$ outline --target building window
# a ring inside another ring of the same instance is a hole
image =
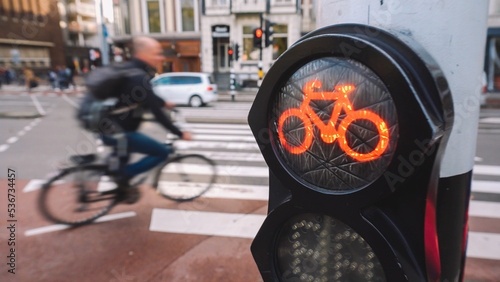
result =
[[[285,24],[278,24],[273,27],[274,32],[273,37],[274,41],[273,46],[273,60],[277,59],[283,52],[285,52],[288,47],[288,32],[287,25]]]
[[[147,12],[148,28],[150,33],[160,33],[161,31],[161,22],[160,9],[160,5],[159,1],[155,0],[148,0],[147,2],[146,0]]]
[[[130,34],[131,34],[130,13],[130,8],[129,0],[120,0],[114,2],[114,15],[115,19],[114,23],[115,27],[115,31],[117,35]]]
[[[182,31],[195,31],[195,27],[194,8],[194,0],[181,0],[181,4],[182,24]]]
[[[199,23],[198,0],[176,0],[175,4],[176,8],[176,31],[182,32],[199,31]]]
[[[260,54],[260,49],[253,46],[253,30],[258,27],[256,26],[243,26],[243,49],[242,60],[245,61],[251,61],[255,60],[255,61],[259,60]]]

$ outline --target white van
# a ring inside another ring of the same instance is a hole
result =
[[[157,76],[151,80],[154,92],[160,97],[166,101],[171,103],[189,105],[192,107],[199,107],[213,101],[217,101],[217,85],[215,85],[210,75],[205,73],[189,72],[177,72],[173,73],[166,73]]]

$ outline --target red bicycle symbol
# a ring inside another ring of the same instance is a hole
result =
[[[382,155],[387,148],[389,143],[389,131],[386,124],[382,118],[373,112],[366,110],[354,110],[348,96],[356,87],[352,85],[339,85],[335,87],[335,91],[329,92],[315,90],[321,88],[321,81],[315,80],[307,82],[303,89],[305,96],[300,108],[291,108],[287,110],[280,116],[278,130],[280,140],[285,149],[294,154],[300,154],[306,151],[311,145],[313,138],[313,123],[320,129],[322,140],[326,143],[332,143],[338,139],[340,147],[346,154],[359,161],[369,161],[377,158]],[[370,153],[360,153],[350,148],[346,139],[346,132],[350,124],[357,119],[361,119],[368,120],[375,124],[379,134],[379,141],[376,147]],[[305,133],[304,139],[299,146],[293,146],[288,143],[283,132],[283,126],[286,120],[293,116],[301,119],[304,125]],[[309,105],[311,100],[337,100],[333,110],[329,121],[325,124]],[[341,122],[336,130],[335,125],[340,115],[342,108],[346,114],[345,118]]]

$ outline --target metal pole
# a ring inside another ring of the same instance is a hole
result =
[[[318,27],[344,23],[357,23],[375,26],[390,31],[410,36],[431,54],[443,71],[449,84],[454,104],[454,126],[443,158],[439,184],[437,214],[437,222],[441,267],[441,281],[456,281],[457,277],[463,277],[463,269],[465,260],[463,235],[466,230],[468,201],[476,144],[477,126],[479,115],[481,81],[486,37],[488,13],[488,0],[474,1],[463,0],[453,1],[404,1],[392,0],[369,2],[362,0],[320,0],[318,10]],[[464,200],[459,201],[460,207],[438,200],[444,196]],[[353,46],[352,51],[361,50],[364,46]],[[366,34],[371,37],[377,34]]]
[[[101,43],[101,52],[102,64],[105,65],[109,65],[109,49],[108,44],[106,40],[106,36],[104,31],[105,27],[103,8],[103,1],[105,0],[98,0],[99,6],[99,10],[98,25],[99,35]]]

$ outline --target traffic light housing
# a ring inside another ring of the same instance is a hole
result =
[[[233,60],[233,56],[234,52],[232,47],[230,46],[228,49],[228,53],[229,61],[232,61]]]
[[[272,38],[272,36],[274,33],[273,26],[277,24],[273,22],[268,21],[270,20],[265,20],[265,47],[267,47],[273,44],[274,42]]]
[[[240,47],[238,43],[235,43],[234,46],[234,51],[233,49],[234,55],[234,60],[237,61],[239,60],[239,49]]]
[[[257,48],[262,48],[262,40],[263,32],[261,28],[255,28],[253,31],[253,46]]]
[[[408,281],[438,281],[441,269],[440,244],[448,238],[439,238],[436,209],[440,163],[453,123],[453,107],[447,82],[440,68],[426,52],[409,38],[400,38],[390,33],[373,27],[349,24],[327,27],[308,34],[286,51],[273,65],[263,81],[249,114],[249,124],[269,168],[269,198],[268,215],[252,244],[251,250],[264,281]]]

